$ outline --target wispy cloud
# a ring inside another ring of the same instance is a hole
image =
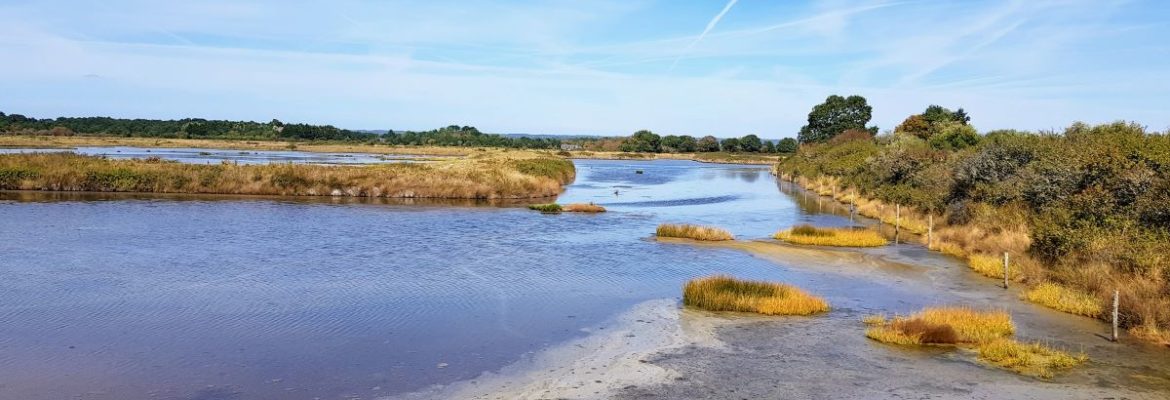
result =
[[[675,58],[668,70],[668,73],[673,71],[684,54],[689,51],[707,35],[731,9],[737,2],[739,0],[730,0],[719,13],[714,16],[708,23],[702,32],[692,41],[691,41],[679,56]]]

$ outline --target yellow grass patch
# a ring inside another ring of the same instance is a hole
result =
[[[733,240],[734,238],[731,233],[726,230],[720,228],[688,224],[661,224],[657,227],[656,234],[659,237],[665,237],[682,238],[709,241],[716,241]]]
[[[915,314],[904,317],[895,317],[890,320],[870,321],[872,326],[865,332],[868,338],[888,343],[901,344],[925,344],[982,343],[1005,337],[1010,337],[1014,331],[1010,316],[1006,311],[980,311],[963,307],[934,307],[925,309]]]
[[[778,232],[774,235],[776,239],[795,244],[847,247],[874,247],[886,245],[888,241],[877,232],[873,230],[845,228],[819,228],[808,225],[800,225],[787,230]]]
[[[816,296],[809,294],[794,286],[778,283],[756,281],[740,280],[727,276],[712,276],[690,280],[684,287],[683,301],[685,305],[711,311],[727,311],[750,312],[768,315],[810,315],[829,311],[830,307],[826,301]]]
[[[88,146],[104,147],[111,146],[182,148],[197,148],[280,151],[294,149],[298,151],[388,154],[409,154],[443,156],[462,156],[479,152],[502,152],[504,149],[439,146],[410,146],[398,145],[392,146],[355,143],[305,142],[294,142],[278,140],[195,139],[131,137],[89,136],[0,135],[0,147],[62,148]]]
[[[1057,371],[1067,369],[1081,364],[1087,361],[1087,356],[1080,354],[1074,355],[1052,349],[1038,343],[1022,343],[1009,339],[999,339],[980,345],[978,349],[979,359],[991,364],[1026,375],[1049,378]]]
[[[562,206],[562,210],[566,212],[596,213],[606,212],[606,209],[602,206],[591,203],[571,203]]]
[[[1064,312],[1092,317],[1099,317],[1102,312],[1102,304],[1098,299],[1086,293],[1050,282],[1044,282],[1024,293],[1022,297],[1029,301]]]
[[[1004,275],[1004,271],[1002,255],[996,256],[981,254],[972,254],[968,260],[968,266],[977,272],[987,277],[1003,279]],[[1009,263],[1008,267],[1009,279],[1016,279],[1019,275],[1019,266],[1011,262],[1009,257]]]

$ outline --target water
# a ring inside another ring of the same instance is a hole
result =
[[[246,151],[197,148],[150,148],[119,146],[106,147],[44,148],[0,148],[0,154],[51,152],[72,152],[83,155],[94,156],[101,156],[113,159],[143,159],[151,157],[191,164],[217,164],[223,162],[246,164],[284,163],[330,165],[348,165],[405,162],[424,162],[435,157],[431,156],[354,153],[331,153],[287,151],[250,150]]]
[[[735,227],[738,235],[757,238],[806,217],[779,190],[764,167],[711,165],[677,161],[651,162],[578,161],[579,177],[559,201],[593,201],[609,206],[611,213],[544,215],[518,207],[420,206],[269,199],[65,197],[35,202],[37,196],[6,194],[0,204],[0,274],[0,398],[44,399],[231,398],[260,399],[370,397],[399,393],[469,378],[514,362],[525,354],[580,335],[584,329],[646,299],[677,297],[682,283],[690,277],[720,272],[759,278],[777,278],[783,273],[767,262],[736,251],[667,246],[648,240],[659,221],[693,221]]]
[[[529,358],[533,353],[582,337],[617,314],[650,299],[677,299],[687,278],[717,273],[794,283],[829,299],[835,310],[827,315],[795,321],[776,319],[729,333],[730,351],[778,355],[683,354],[662,362],[691,375],[702,387],[667,387],[659,399],[723,386],[768,397],[774,393],[750,384],[784,382],[797,393],[853,395],[860,386],[879,390],[853,397],[938,394],[962,397],[969,384],[993,391],[985,397],[1079,397],[1113,394],[1112,388],[1164,391],[1170,376],[1165,350],[1136,344],[1114,345],[1097,337],[1104,324],[1020,302],[1016,291],[1004,291],[952,259],[911,244],[848,252],[757,255],[731,247],[664,244],[650,238],[661,222],[705,223],[729,228],[740,239],[758,239],[795,224],[848,225],[844,208],[773,180],[766,167],[705,164],[682,161],[607,161],[577,160],[578,178],[557,201],[599,203],[610,209],[606,214],[539,214],[520,205],[345,199],[0,193],[0,399],[373,399],[465,381]],[[1088,352],[1095,362],[1048,385],[973,364],[955,353],[899,349],[865,341],[859,318],[872,313],[908,313],[935,303],[1009,308],[1021,337]],[[776,364],[784,355],[800,362]],[[890,379],[885,371],[908,371]]]

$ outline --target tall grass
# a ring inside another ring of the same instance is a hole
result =
[[[1045,378],[1051,378],[1055,371],[1071,368],[1081,364],[1089,360],[1085,354],[1072,354],[1052,349],[1038,343],[1022,343],[1009,339],[999,339],[979,345],[978,354],[980,359],[991,364],[1023,374]]]
[[[683,238],[706,241],[716,241],[733,240],[734,238],[732,234],[726,230],[720,228],[687,224],[661,224],[657,227],[656,234],[659,237]]]
[[[1004,278],[1004,269],[1002,256],[995,256],[983,254],[972,254],[968,260],[968,266],[975,271],[985,276],[1000,279]],[[1008,273],[1010,279],[1015,280],[1019,279],[1020,275],[1019,266],[1011,261],[1009,256]]]
[[[247,165],[230,164],[198,165],[152,160],[115,160],[69,153],[0,155],[0,190],[92,191],[110,192],[198,193],[264,195],[417,198],[454,198],[483,199],[544,197],[559,194],[563,185],[573,180],[575,169],[570,161],[542,153],[517,151],[491,153],[465,158],[425,164],[384,164],[364,166],[330,166],[285,164]]]
[[[564,205],[553,203],[546,204],[535,204],[527,206],[529,209],[548,213],[570,212],[587,213],[596,213],[607,212],[604,207],[591,203],[572,203]]]
[[[683,288],[683,301],[685,305],[712,311],[727,311],[750,312],[768,315],[811,315],[829,311],[830,307],[826,301],[790,285],[769,282],[740,280],[727,276],[713,276],[690,280]]]
[[[981,311],[963,307],[933,307],[905,317],[895,317],[890,320],[876,321],[872,319],[867,321],[873,326],[866,331],[866,336],[882,342],[907,345],[928,344],[982,343],[1013,335],[1014,329],[1009,313],[1002,311]]]
[[[784,231],[777,232],[774,236],[776,239],[796,244],[847,247],[876,247],[885,245],[889,242],[876,231],[865,229],[839,228],[819,228],[804,224]]]
[[[1044,282],[1029,290],[1022,295],[1026,300],[1054,309],[1065,312],[1092,317],[1099,317],[1102,313],[1102,304],[1098,299],[1088,294],[1050,282]]]

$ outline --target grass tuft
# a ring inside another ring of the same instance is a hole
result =
[[[606,209],[602,206],[591,203],[571,203],[563,206],[563,211],[568,212],[595,213],[599,213],[606,212]]]
[[[1099,317],[1103,311],[1101,301],[1088,294],[1050,282],[1045,282],[1024,293],[1022,297],[1029,301],[1064,312],[1091,317]]]
[[[1003,268],[1003,261],[1002,256],[995,256],[983,254],[974,254],[969,257],[968,263],[969,267],[982,275],[993,278],[1002,279],[1004,275]],[[1009,262],[1008,271],[1010,279],[1016,279],[1019,275],[1019,267],[1014,263]]]
[[[564,209],[560,204],[552,203],[545,204],[535,204],[527,206],[531,210],[539,211],[545,213],[556,213],[560,212]]]
[[[768,315],[811,315],[829,311],[829,304],[821,298],[807,293],[796,287],[780,283],[740,280],[727,276],[711,276],[688,281],[684,287],[683,304],[710,311],[727,311],[750,312]]]
[[[1087,361],[1087,356],[1080,354],[1074,355],[1052,349],[1038,343],[1022,343],[1009,339],[999,339],[979,345],[978,352],[979,358],[988,363],[1026,375],[1047,378],[1051,378],[1055,371],[1074,367]]]
[[[773,238],[795,244],[846,247],[876,247],[885,245],[889,242],[876,231],[865,229],[841,228],[819,228],[804,224],[775,234]]]
[[[1004,311],[980,311],[963,307],[935,307],[926,309],[907,317],[896,317],[889,321],[883,320],[866,331],[866,336],[872,339],[887,343],[911,345],[928,344],[983,343],[1013,335],[1014,329],[1009,314]]]
[[[734,238],[732,234],[726,230],[720,228],[687,224],[661,224],[657,227],[656,234],[659,237],[663,237],[682,238],[707,241],[716,241],[733,240]]]

